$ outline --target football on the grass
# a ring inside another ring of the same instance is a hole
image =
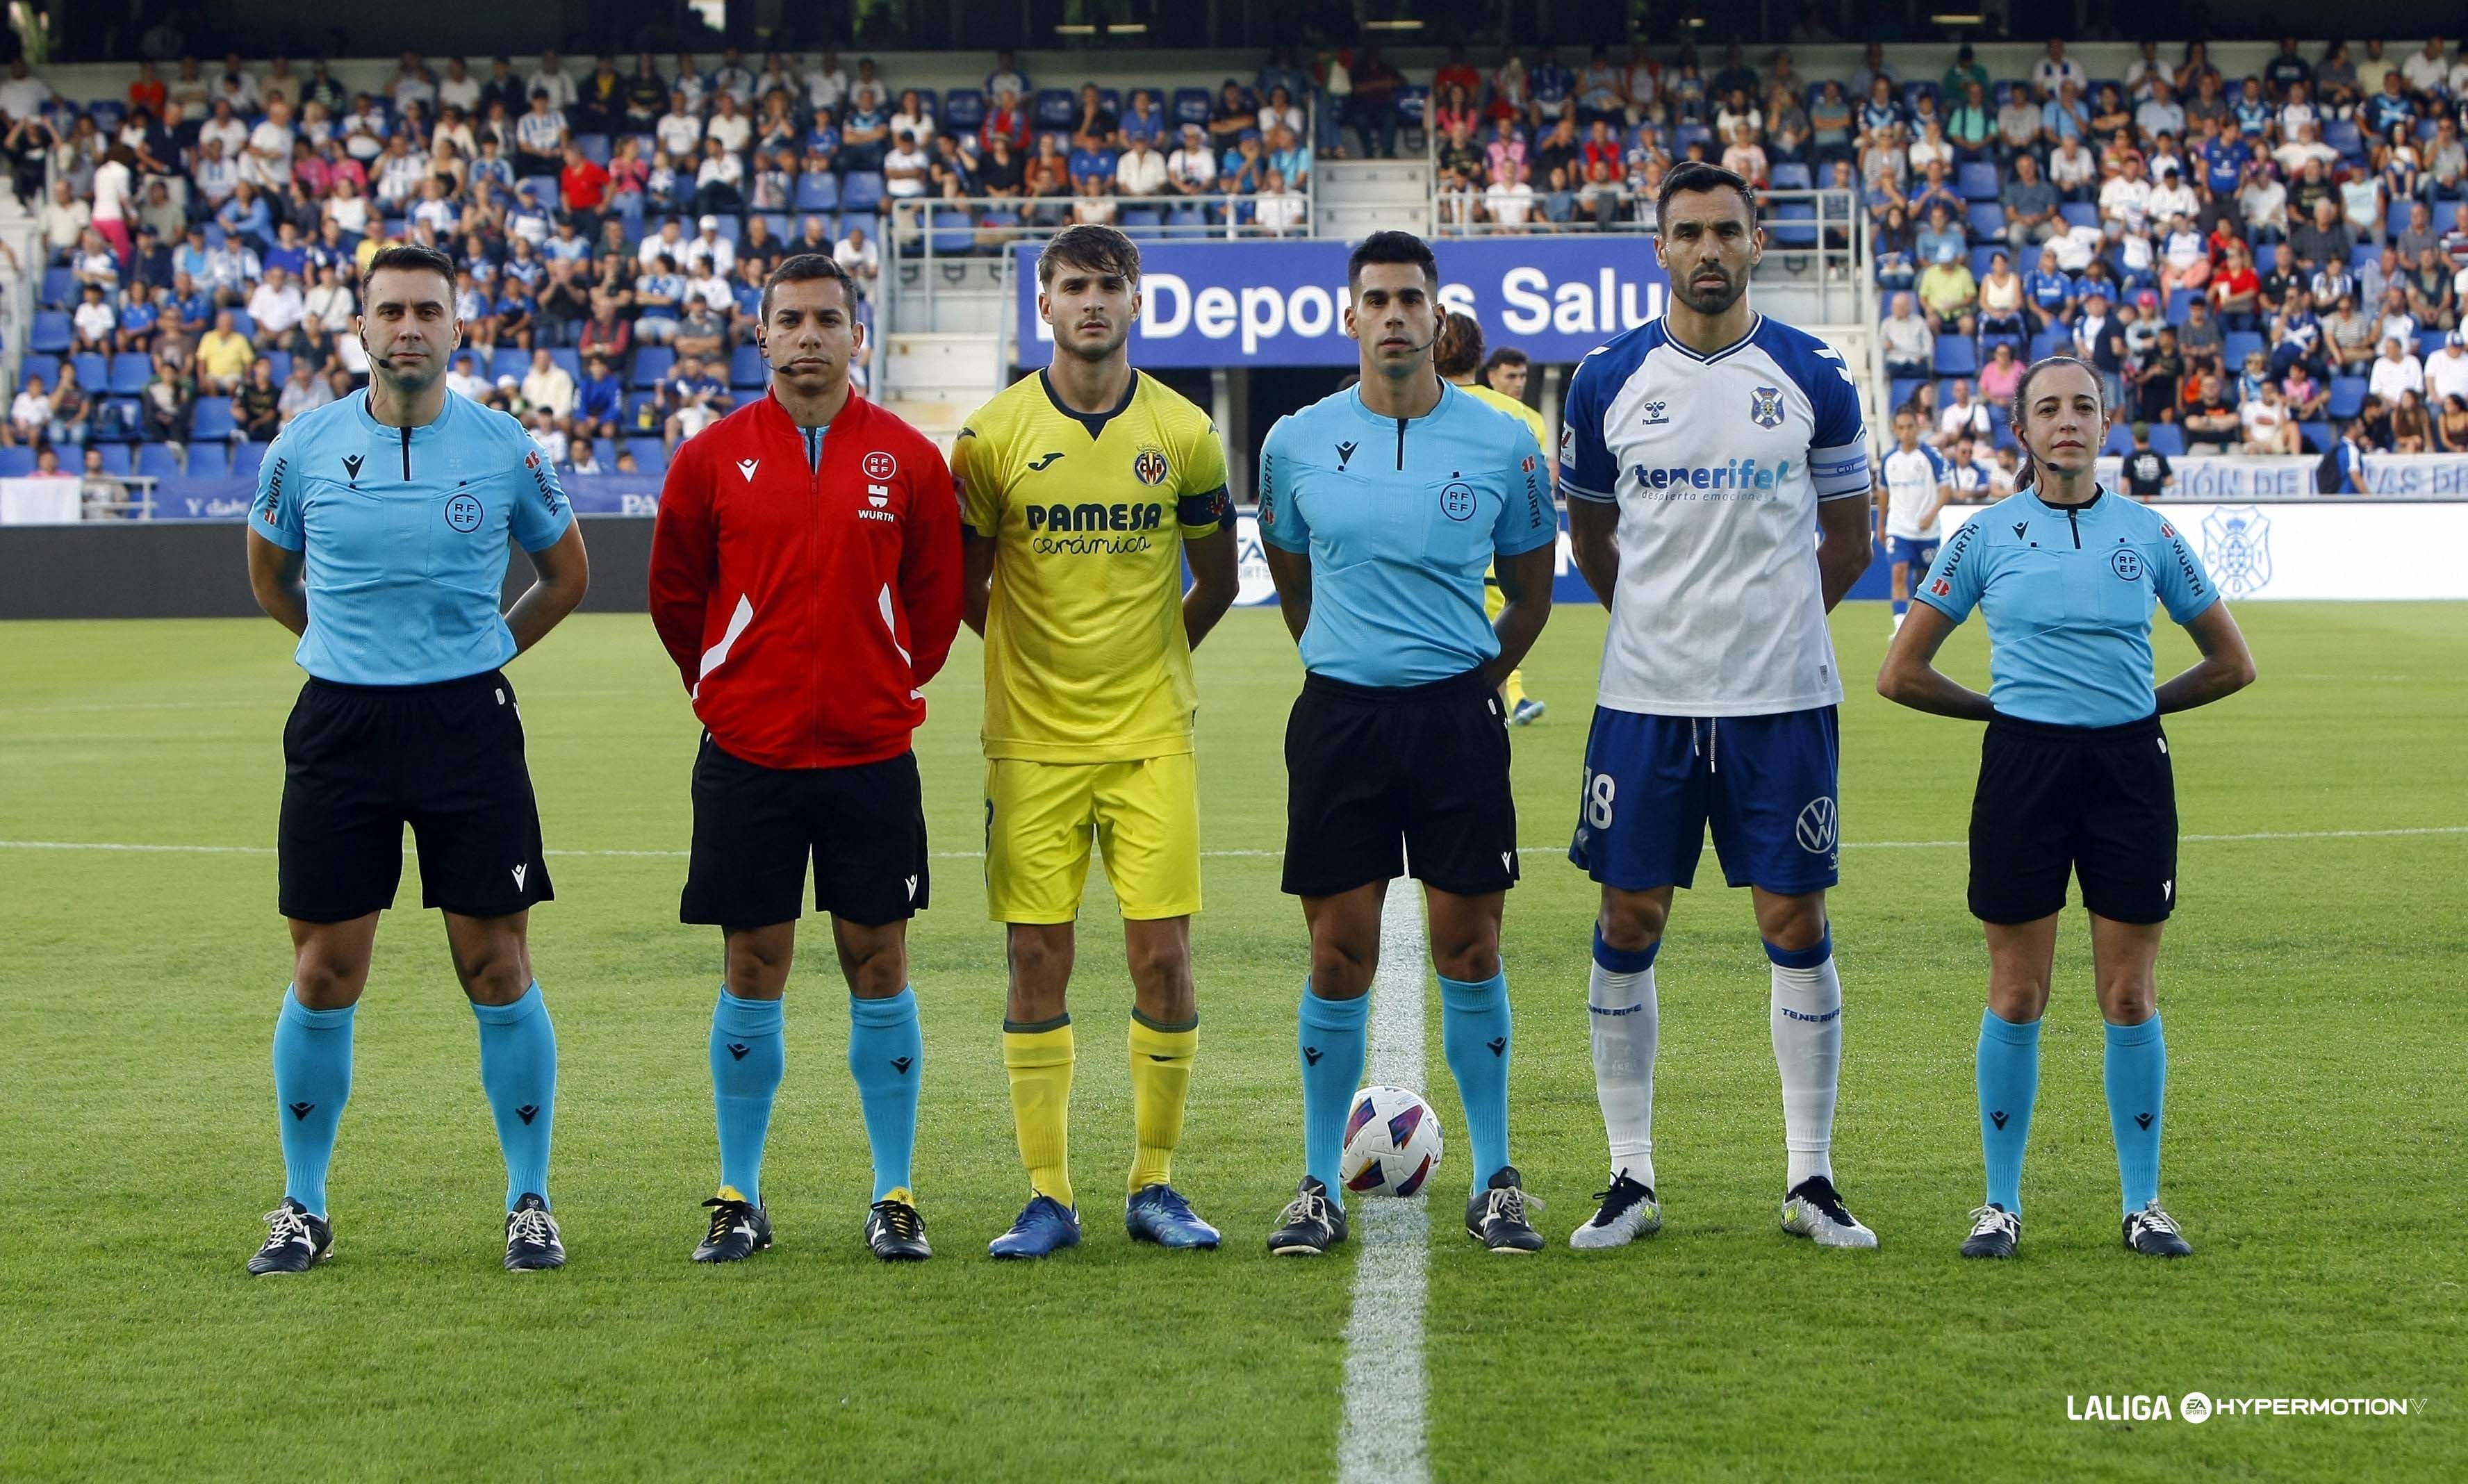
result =
[[[1411,1197],[1423,1188],[1441,1161],[1444,1138],[1436,1112],[1416,1093],[1397,1086],[1374,1085],[1359,1090],[1349,1110],[1339,1174],[1345,1189],[1352,1193]]]

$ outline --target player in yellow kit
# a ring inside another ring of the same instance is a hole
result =
[[[991,916],[1006,924],[1010,974],[1003,1040],[1018,1141],[1033,1197],[1013,1227],[989,1245],[994,1258],[1040,1258],[1081,1240],[1067,1163],[1067,1116],[1074,1050],[1066,994],[1092,838],[1120,903],[1135,1002],[1129,1035],[1135,1140],[1125,1222],[1132,1238],[1173,1247],[1216,1247],[1220,1237],[1169,1183],[1198,1037],[1188,926],[1201,903],[1191,651],[1232,604],[1240,582],[1224,450],[1207,413],[1129,364],[1127,338],[1140,308],[1138,249],[1114,228],[1084,224],[1056,235],[1039,258],[1040,314],[1053,329],[1053,362],[979,408],[957,436],[951,460],[964,509],[967,621],[985,637],[986,871]],[[1185,554],[1196,582],[1183,590]]]
[[[1520,399],[1529,362],[1523,353],[1505,347],[1485,361],[1483,334],[1478,321],[1468,313],[1450,310],[1434,350],[1434,366],[1442,377],[1484,401],[1522,420],[1534,434],[1539,447],[1552,447],[1542,416]],[[1541,719],[1548,708],[1543,701],[1526,696],[1520,668],[1512,671],[1500,688],[1511,726],[1525,726]],[[1485,617],[1495,623],[1507,603],[1493,572],[1485,572]],[[1492,384],[1513,379],[1513,388]]]

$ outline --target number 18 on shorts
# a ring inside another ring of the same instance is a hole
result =
[[[1691,886],[1709,825],[1727,885],[1753,885],[1794,896],[1829,888],[1839,881],[1839,724],[1836,707],[1767,715],[1710,718],[1658,716],[1597,708],[1588,744],[1578,820],[1568,857],[1599,882],[1627,891]]]

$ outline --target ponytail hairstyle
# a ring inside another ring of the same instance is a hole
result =
[[[2077,356],[2059,354],[2041,358],[2030,365],[2019,382],[2009,406],[2009,420],[2020,452],[2020,467],[2015,487],[2018,492],[2033,487],[2036,481],[2036,461],[2027,440],[2025,412],[2033,381],[2044,372],[2068,366],[2080,369],[2088,375],[2093,386],[2095,398],[2102,401],[2103,427],[2107,410],[2104,400],[2105,385],[2095,368]]]

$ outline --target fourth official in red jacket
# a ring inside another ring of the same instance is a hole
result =
[[[709,1040],[722,1175],[696,1262],[740,1261],[771,1245],[759,1177],[773,1099],[784,1072],[782,1007],[811,854],[817,909],[831,913],[835,951],[852,994],[849,1066],[858,1085],[876,1178],[864,1238],[886,1262],[931,1256],[910,1180],[923,1058],[915,997],[907,983],[905,922],[928,903],[927,848],[911,735],[926,716],[922,689],[946,661],[963,608],[959,513],[951,476],[937,447],[905,422],[851,392],[848,367],[863,341],[854,285],[828,255],[798,255],[786,260],[766,284],[758,334],[771,372],[767,394],[681,445],[663,490],[650,567],[651,615],[706,729],[693,775],[694,832],[681,919],[722,927],[726,968]]]

